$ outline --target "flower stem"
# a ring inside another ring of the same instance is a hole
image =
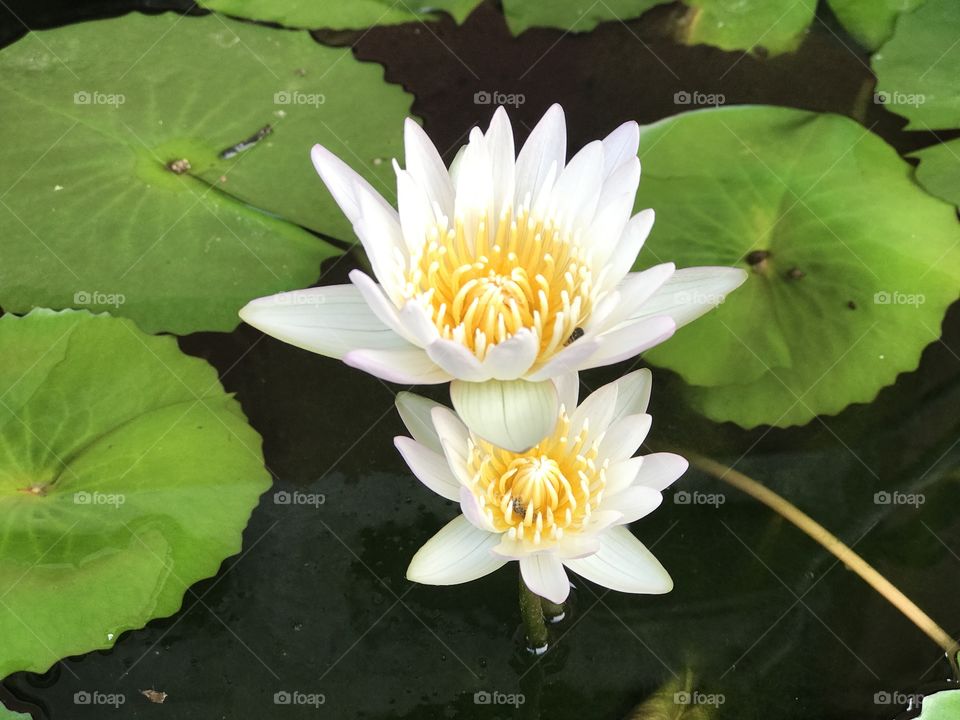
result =
[[[543,605],[544,601],[529,589],[521,576],[519,580],[519,603],[530,650],[536,654],[542,654],[547,649],[548,641],[547,629],[544,618]]]
[[[841,540],[784,498],[751,478],[714,460],[686,451],[685,455],[695,467],[739,489],[772,509],[793,524],[836,557],[894,606],[932,640],[944,650],[955,672],[957,668],[957,655],[960,650],[960,644],[902,592]]]

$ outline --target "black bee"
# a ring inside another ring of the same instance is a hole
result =
[[[568,346],[580,338],[585,334],[583,329],[579,327],[576,327],[571,334],[569,338],[565,341],[564,346]]]

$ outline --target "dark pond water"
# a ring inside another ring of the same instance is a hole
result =
[[[66,660],[45,675],[19,674],[5,680],[0,693],[13,707],[56,720],[159,717],[192,720],[275,718],[620,718],[664,684],[693,672],[699,692],[723,695],[717,719],[891,720],[903,711],[902,697],[943,684],[951,672],[939,649],[833,557],[764,507],[693,469],[679,482],[682,489],[724,494],[721,507],[676,504],[670,495],[660,511],[633,527],[675,576],[676,590],[663,597],[623,596],[578,580],[567,619],[555,627],[553,649],[537,660],[521,651],[515,565],[468,585],[444,589],[412,585],[403,576],[414,550],[457,512],[452,504],[425,491],[407,470],[390,439],[403,431],[392,406],[394,387],[324,358],[296,350],[243,327],[231,334],[202,334],[181,339],[182,349],[214,363],[262,436],[275,487],[264,496],[245,533],[243,554],[227,560],[217,577],[193,586],[180,613],[123,636],[112,651]],[[415,109],[441,148],[452,147],[470,125],[486,120],[486,110],[472,104],[472,94],[481,89],[526,93],[516,116],[529,128],[548,103],[559,100],[568,111],[572,146],[602,135],[625,118],[651,121],[674,113],[673,93],[691,88],[724,94],[728,102],[763,102],[850,114],[866,109],[865,123],[903,151],[932,143],[930,136],[901,132],[902,122],[871,103],[867,59],[835,25],[818,23],[799,53],[765,62],[705,48],[680,48],[657,38],[644,23],[613,24],[585,37],[538,30],[512,41],[494,6],[484,7],[464,26],[404,27],[324,37],[327,42],[356,43],[358,56],[386,64],[389,78],[416,94]],[[677,380],[660,370],[653,400],[650,447],[690,448],[732,464],[791,499],[850,544],[951,632],[960,631],[956,599],[960,593],[960,417],[960,311],[948,315],[943,341],[926,349],[920,371],[904,376],[874,402],[794,430],[751,431],[710,423],[688,412],[678,400]],[[41,3],[24,0],[1,11],[5,43],[34,28],[159,6],[153,3]],[[74,705],[74,692],[124,693],[129,701],[117,710]],[[926,496],[921,507],[876,505],[875,492],[896,489]],[[283,490],[322,494],[326,501],[317,507],[276,504],[272,493]],[[273,695],[284,691],[324,696],[322,706],[277,707]],[[522,693],[520,707],[476,704],[475,692]],[[342,282],[355,260],[349,256],[327,266],[322,283]],[[584,374],[584,385],[594,388],[626,369],[627,365]],[[170,694],[163,706],[133,701],[148,687]],[[516,71],[541,57],[520,80]]]

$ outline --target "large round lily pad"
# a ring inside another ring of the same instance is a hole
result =
[[[571,32],[586,32],[592,30],[601,22],[616,21],[625,21],[637,18],[652,7],[666,3],[671,0],[605,0],[601,2],[593,2],[589,0],[552,0],[548,2],[532,0],[503,0],[503,9],[509,27],[514,34],[518,34],[532,27],[549,27]]]
[[[960,690],[950,690],[940,692],[924,697],[922,703],[922,710],[918,720],[952,720],[960,716]]]
[[[417,2],[393,2],[382,0],[350,0],[346,2],[318,2],[314,0],[200,0],[199,4],[206,8],[233,16],[268,22],[272,22],[288,27],[318,29],[359,29],[377,25],[391,25],[411,22],[436,20],[441,12],[450,14],[457,23],[462,23],[481,0],[435,0],[428,4]]]
[[[726,50],[738,50],[755,51],[762,49],[771,55],[791,51],[798,47],[815,16],[816,0],[694,0],[683,0],[690,10],[679,26],[679,39],[688,44],[707,44]]]
[[[308,285],[318,277],[320,261],[339,250],[296,226],[297,224],[350,242],[353,232],[313,169],[308,151],[318,141],[340,154],[385,193],[394,185],[389,159],[401,153],[402,122],[411,100],[399,87],[385,83],[381,66],[355,61],[349,49],[331,49],[314,42],[307,33],[268,28],[221,18],[135,15],[34,33],[0,52],[0,134],[4,139],[4,160],[0,165],[0,257],[0,306],[20,313],[36,306],[89,308],[129,316],[148,331],[230,330],[238,323],[236,312],[251,297]]]
[[[881,46],[893,33],[895,23],[900,14],[911,11],[920,6],[925,0],[828,0],[828,4],[844,27],[857,41],[867,49],[874,50]]]
[[[872,57],[871,63],[878,80],[877,90],[890,110],[909,119],[908,128],[921,130],[960,128],[960,84],[956,81],[960,73],[960,45],[957,41],[957,33],[960,26],[960,4],[953,0],[925,0],[920,7],[899,17],[892,38]]]
[[[129,320],[75,311],[36,310],[22,318],[7,314],[0,322],[0,490],[0,678],[18,670],[44,671],[61,657],[111,647],[120,633],[176,612],[189,585],[216,573],[223,559],[238,552],[247,518],[271,480],[263,465],[259,435],[249,427],[237,402],[223,391],[214,369],[202,360],[182,355],[174,339],[143,334]]]
[[[960,295],[960,231],[953,207],[924,193],[913,180],[913,170],[885,142],[848,118],[777,107],[742,106],[690,112],[643,128],[639,152],[645,171],[636,206],[657,208],[657,224],[637,262],[642,268],[670,258],[680,266],[736,264],[749,270],[749,279],[715,311],[678,332],[674,338],[645,355],[653,363],[675,370],[689,383],[693,402],[712,419],[734,421],[744,426],[802,424],[818,414],[832,414],[855,402],[868,402],[900,373],[916,368],[923,348],[937,338],[946,307]]]

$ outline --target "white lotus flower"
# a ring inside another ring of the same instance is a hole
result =
[[[379,284],[358,269],[349,274],[352,284],[283,293],[251,302],[239,313],[246,322],[290,344],[339,359],[383,379],[406,385],[450,382],[453,405],[472,431],[506,448],[526,449],[552,430],[559,402],[553,379],[570,372],[614,363],[634,356],[670,337],[675,330],[720,303],[747,276],[741,269],[709,267],[678,270],[669,262],[637,273],[629,271],[655,220],[651,209],[630,217],[640,177],[638,124],[628,121],[603,140],[589,143],[566,164],[566,127],[561,107],[550,107],[516,156],[512,128],[504,108],[498,108],[486,133],[474,128],[449,171],[423,130],[411,119],[405,125],[406,169],[396,168],[399,213],[346,164],[318,144],[311,154],[317,170],[359,236]]]
[[[671,577],[651,553],[625,526],[655,510],[663,500],[661,492],[687,469],[687,461],[669,452],[632,457],[650,429],[651,419],[646,413],[651,381],[649,370],[639,370],[595,391],[577,408],[577,376],[567,376],[558,386],[562,401],[555,431],[531,449],[519,453],[496,447],[471,432],[450,409],[408,392],[398,395],[397,406],[413,438],[399,436],[394,441],[413,473],[431,490],[460,504],[462,513],[418,550],[407,571],[407,579],[424,584],[447,585],[468,582],[492,572],[511,560],[518,560],[523,579],[533,592],[557,604],[565,600],[570,590],[564,567],[594,582],[619,591],[634,593],[665,593],[672,589]]]

